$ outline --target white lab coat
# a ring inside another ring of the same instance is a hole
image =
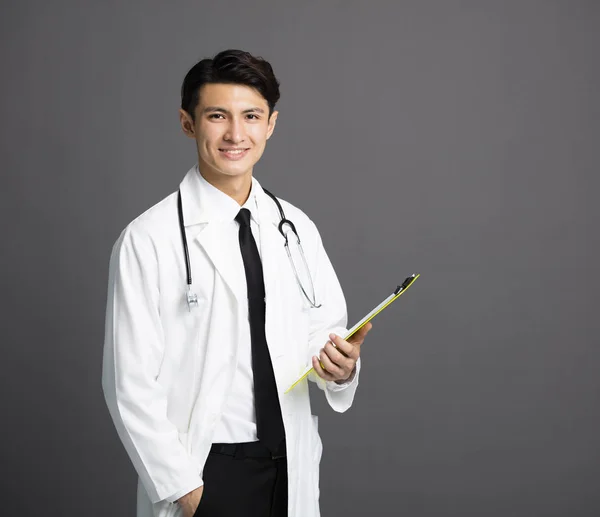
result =
[[[188,172],[180,186],[195,290],[200,306],[189,312],[185,298],[186,272],[177,211],[177,193],[173,193],[129,224],[114,245],[110,263],[102,384],[107,404],[119,435],[138,474],[137,517],[173,517],[182,514],[178,504],[165,500],[180,490],[191,490],[202,484],[202,472],[235,370],[241,320],[248,317],[241,307],[246,283],[244,272],[229,259],[238,243],[220,239],[221,229],[233,221],[219,221],[202,195],[195,166]],[[260,244],[266,292],[266,336],[273,363],[287,439],[289,491],[289,517],[319,517],[319,469],[322,447],[316,417],[312,416],[306,379],[287,395],[285,391],[327,340],[329,332],[343,334],[348,321],[343,293],[314,223],[301,211],[282,200],[286,215],[297,227],[322,308],[310,308],[301,295],[277,227],[281,218],[276,206],[254,178],[260,227]],[[325,382],[313,375],[334,411],[343,412],[351,406],[358,382],[360,362],[354,380],[344,387]]]

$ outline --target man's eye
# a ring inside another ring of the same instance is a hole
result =
[[[210,120],[211,119],[224,118],[222,114],[217,113],[209,115]]]
[[[247,117],[251,120],[257,120],[259,119],[258,115],[254,114],[248,114]]]

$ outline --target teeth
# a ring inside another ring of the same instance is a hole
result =
[[[243,150],[239,149],[241,150],[226,150],[224,151],[228,154],[239,154],[245,151]]]

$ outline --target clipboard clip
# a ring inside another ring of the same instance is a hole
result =
[[[416,274],[413,274],[405,279],[403,283],[401,285],[397,286],[396,290],[394,291],[394,295],[398,294],[405,289],[409,287],[416,278]]]

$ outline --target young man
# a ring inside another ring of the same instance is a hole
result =
[[[333,410],[343,412],[351,406],[358,382],[360,348],[370,324],[348,342],[342,339],[347,321],[345,298],[314,223],[302,212],[287,202],[271,199],[252,174],[276,125],[279,85],[268,62],[242,51],[228,50],[197,63],[186,75],[182,87],[181,128],[196,143],[197,160],[176,191],[130,223],[114,245],[110,263],[103,371],[103,385],[106,401],[120,437],[139,476],[137,503],[137,517],[205,516],[210,517],[318,517],[318,475],[321,445],[305,379],[287,394],[283,393],[310,362],[315,369],[311,379],[319,384]],[[292,225],[279,226],[282,218],[278,202],[300,237],[302,250],[292,232],[285,238]]]

